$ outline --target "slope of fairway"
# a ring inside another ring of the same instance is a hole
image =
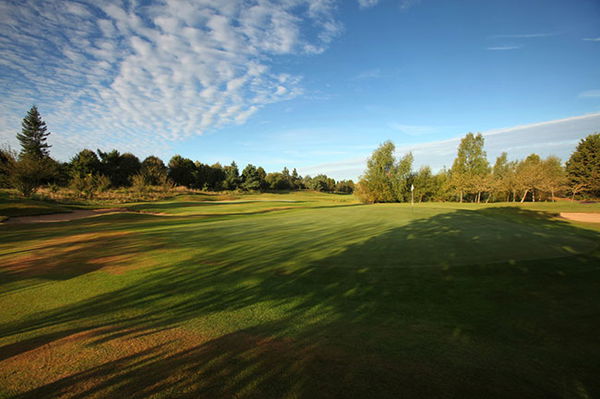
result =
[[[405,205],[361,205],[332,196],[309,198],[289,196],[251,198],[236,212],[229,212],[232,203],[214,203],[212,217],[179,216],[198,206],[192,198],[143,206],[160,206],[173,212],[171,217],[136,214],[117,214],[57,224],[0,226],[0,398],[93,397],[163,398],[174,397],[254,397],[258,398],[329,397],[595,397],[600,395],[600,352],[599,227],[571,224],[544,212],[505,206],[431,204],[412,208]],[[302,206],[262,214],[253,206],[287,200]]]

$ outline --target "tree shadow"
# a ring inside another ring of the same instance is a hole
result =
[[[132,285],[20,321],[0,326],[0,338],[51,330],[22,344],[0,347],[6,361],[83,331],[90,332],[70,349],[93,347],[111,351],[108,360],[37,386],[17,397],[81,397],[98,396],[143,398],[155,395],[167,397],[485,397],[555,397],[599,394],[600,342],[595,332],[600,326],[600,294],[596,288],[600,273],[599,234],[556,219],[548,214],[509,207],[444,213],[393,228],[320,259],[292,267],[289,260],[300,255],[289,248],[247,246],[241,237],[234,262],[208,252],[205,258],[189,257],[162,267]],[[173,230],[168,238],[187,246],[193,230]],[[329,242],[308,244],[313,237],[308,237],[298,251],[310,251]]]

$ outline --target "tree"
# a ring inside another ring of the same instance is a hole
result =
[[[75,155],[71,160],[69,164],[69,168],[71,176],[78,176],[82,177],[87,175],[91,175],[100,174],[101,164],[99,159],[95,152],[88,149],[84,149]]]
[[[48,157],[50,145],[45,142],[50,133],[47,129],[46,123],[42,119],[35,104],[28,112],[22,123],[22,129],[21,133],[17,134],[17,139],[19,140],[21,147],[20,157],[30,157],[36,159],[42,159]]]
[[[418,202],[426,201],[430,199],[434,196],[436,190],[436,186],[435,182],[434,177],[429,166],[424,166],[419,169],[419,171],[413,176],[411,184],[414,186],[414,192],[413,192],[415,200]]]
[[[237,165],[234,160],[230,165],[223,168],[225,173],[225,178],[223,182],[223,188],[226,190],[234,190],[238,188],[240,183],[240,179],[239,170]]]
[[[8,148],[0,148],[0,188],[7,188],[11,186],[10,175],[11,168],[16,160],[17,156],[11,149],[7,147]]]
[[[258,172],[257,168],[253,164],[248,164],[244,169],[241,176],[241,188],[248,191],[259,190],[261,189],[262,185],[261,177]]]
[[[566,164],[566,170],[569,184],[574,196],[579,190],[595,197],[600,197],[600,134],[596,133],[588,136],[584,139],[580,141],[577,147]]]
[[[287,190],[291,189],[289,180],[281,173],[277,172],[272,173],[268,173],[265,178],[265,182],[269,189],[274,190]]]
[[[539,188],[550,193],[552,201],[555,201],[555,194],[564,188],[567,182],[565,170],[559,158],[555,156],[548,156],[542,163],[542,180]]]
[[[144,181],[149,185],[155,185],[153,186],[161,185],[164,183],[167,177],[167,168],[164,163],[161,159],[155,156],[148,156],[142,161],[141,166],[140,172],[143,176]],[[141,178],[137,178],[138,184],[140,179]]]
[[[44,182],[55,176],[56,172],[55,168],[56,164],[52,159],[48,157],[40,159],[36,159],[30,156],[24,156],[16,160],[12,161],[9,167],[9,179],[11,186],[17,189],[23,196],[28,197],[32,195]]]
[[[183,157],[179,155],[174,155],[170,160],[168,166],[168,176],[176,185],[183,186],[190,188],[194,185],[195,176],[195,165],[193,161],[187,158],[183,158]]]
[[[382,144],[372,154],[367,163],[367,169],[357,185],[357,193],[363,202],[393,202],[403,200],[412,163],[412,155],[407,153],[398,163],[394,157],[395,146],[391,141],[387,141]]]
[[[481,198],[481,194],[488,186],[488,176],[490,171],[489,164],[486,157],[486,153],[483,149],[484,143],[484,138],[479,132],[476,136],[472,133],[468,133],[461,141],[457,151],[457,156],[454,161],[452,168],[450,172],[453,184],[459,195],[459,202],[462,202],[465,193],[477,193],[476,201],[479,202]]]
[[[542,177],[542,162],[540,158],[537,154],[531,154],[524,160],[518,163],[515,173],[515,185],[518,190],[522,191],[523,194],[520,201],[522,204],[527,197],[527,194],[531,192],[532,196],[532,201],[535,202],[535,190],[540,188],[543,180]]]
[[[261,183],[261,187],[260,188],[261,190],[265,190],[268,188],[268,184],[266,182],[266,178],[267,174],[263,167],[258,167],[257,170],[257,174]]]
[[[515,163],[508,161],[508,157],[506,152],[504,152],[499,156],[498,156],[492,170],[492,175],[490,185],[492,191],[492,195],[496,196],[498,194],[505,194],[504,198],[507,202],[513,187]]]

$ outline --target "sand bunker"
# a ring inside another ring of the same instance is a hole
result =
[[[600,223],[600,213],[560,213],[560,216],[563,218],[575,221],[594,223]]]

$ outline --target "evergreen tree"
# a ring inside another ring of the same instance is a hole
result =
[[[566,165],[566,169],[571,189],[574,195],[578,192],[582,191],[600,198],[600,134],[596,133],[588,136],[579,143],[575,151],[571,156]]]
[[[22,131],[16,135],[22,147],[20,154],[20,157],[28,157],[38,159],[46,158],[50,155],[48,150],[51,146],[46,143],[47,138],[50,133],[47,129],[46,123],[42,119],[35,104],[28,112],[26,117],[22,120]]]
[[[261,178],[256,167],[252,164],[248,164],[244,169],[241,175],[241,186],[244,190],[251,191],[256,190],[260,190],[262,185]]]

